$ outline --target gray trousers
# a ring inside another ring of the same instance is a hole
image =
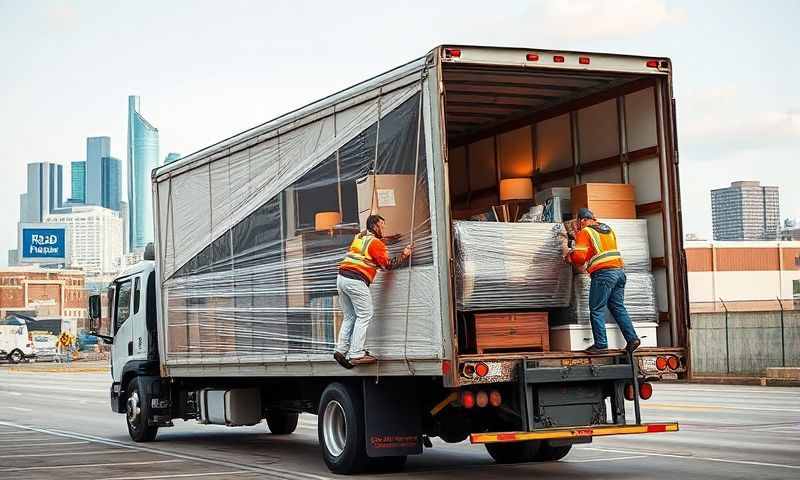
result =
[[[337,280],[337,288],[343,312],[343,319],[339,335],[336,351],[346,355],[350,359],[363,358],[366,354],[365,348],[366,333],[373,316],[373,306],[369,288],[363,281],[349,278],[338,275]]]

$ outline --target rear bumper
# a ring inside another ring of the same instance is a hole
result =
[[[650,423],[637,425],[601,425],[576,427],[543,429],[531,432],[502,432],[470,434],[470,440],[472,444],[493,443],[514,442],[535,440],[576,439],[600,436],[653,433],[670,432],[675,432],[679,430],[679,423]]]

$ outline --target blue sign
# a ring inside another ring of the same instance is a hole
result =
[[[22,249],[20,255],[22,262],[38,262],[65,263],[67,258],[68,240],[66,226],[22,226],[20,234],[21,236],[20,242]]]

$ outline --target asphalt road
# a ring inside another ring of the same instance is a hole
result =
[[[77,373],[14,372],[0,365],[0,479],[173,479],[323,479],[336,477],[325,468],[318,447],[315,416],[304,415],[295,435],[271,436],[264,424],[252,427],[230,428],[177,421],[175,428],[161,429],[156,443],[134,444],[128,437],[123,416],[112,413],[108,403],[109,374]],[[362,478],[405,478],[442,479],[526,478],[664,479],[702,478],[711,479],[800,479],[800,388],[664,384],[656,386],[653,398],[642,404],[645,421],[680,421],[681,432],[600,438],[591,444],[576,446],[563,461],[543,464],[495,465],[483,447],[465,443],[450,445],[434,440],[434,447],[409,460],[404,472],[395,474],[366,474]]]

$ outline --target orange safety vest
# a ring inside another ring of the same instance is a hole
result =
[[[372,282],[377,272],[380,267],[374,260],[369,253],[369,244],[377,238],[371,234],[363,234],[359,233],[354,239],[349,248],[347,253],[342,261],[339,265],[340,268],[355,270],[363,274]]]
[[[588,235],[592,243],[592,246],[595,253],[587,262],[587,271],[591,273],[598,270],[606,268],[622,268],[624,265],[621,254],[618,249],[616,237],[612,229],[606,234],[600,232],[591,227],[587,227],[583,229]]]

